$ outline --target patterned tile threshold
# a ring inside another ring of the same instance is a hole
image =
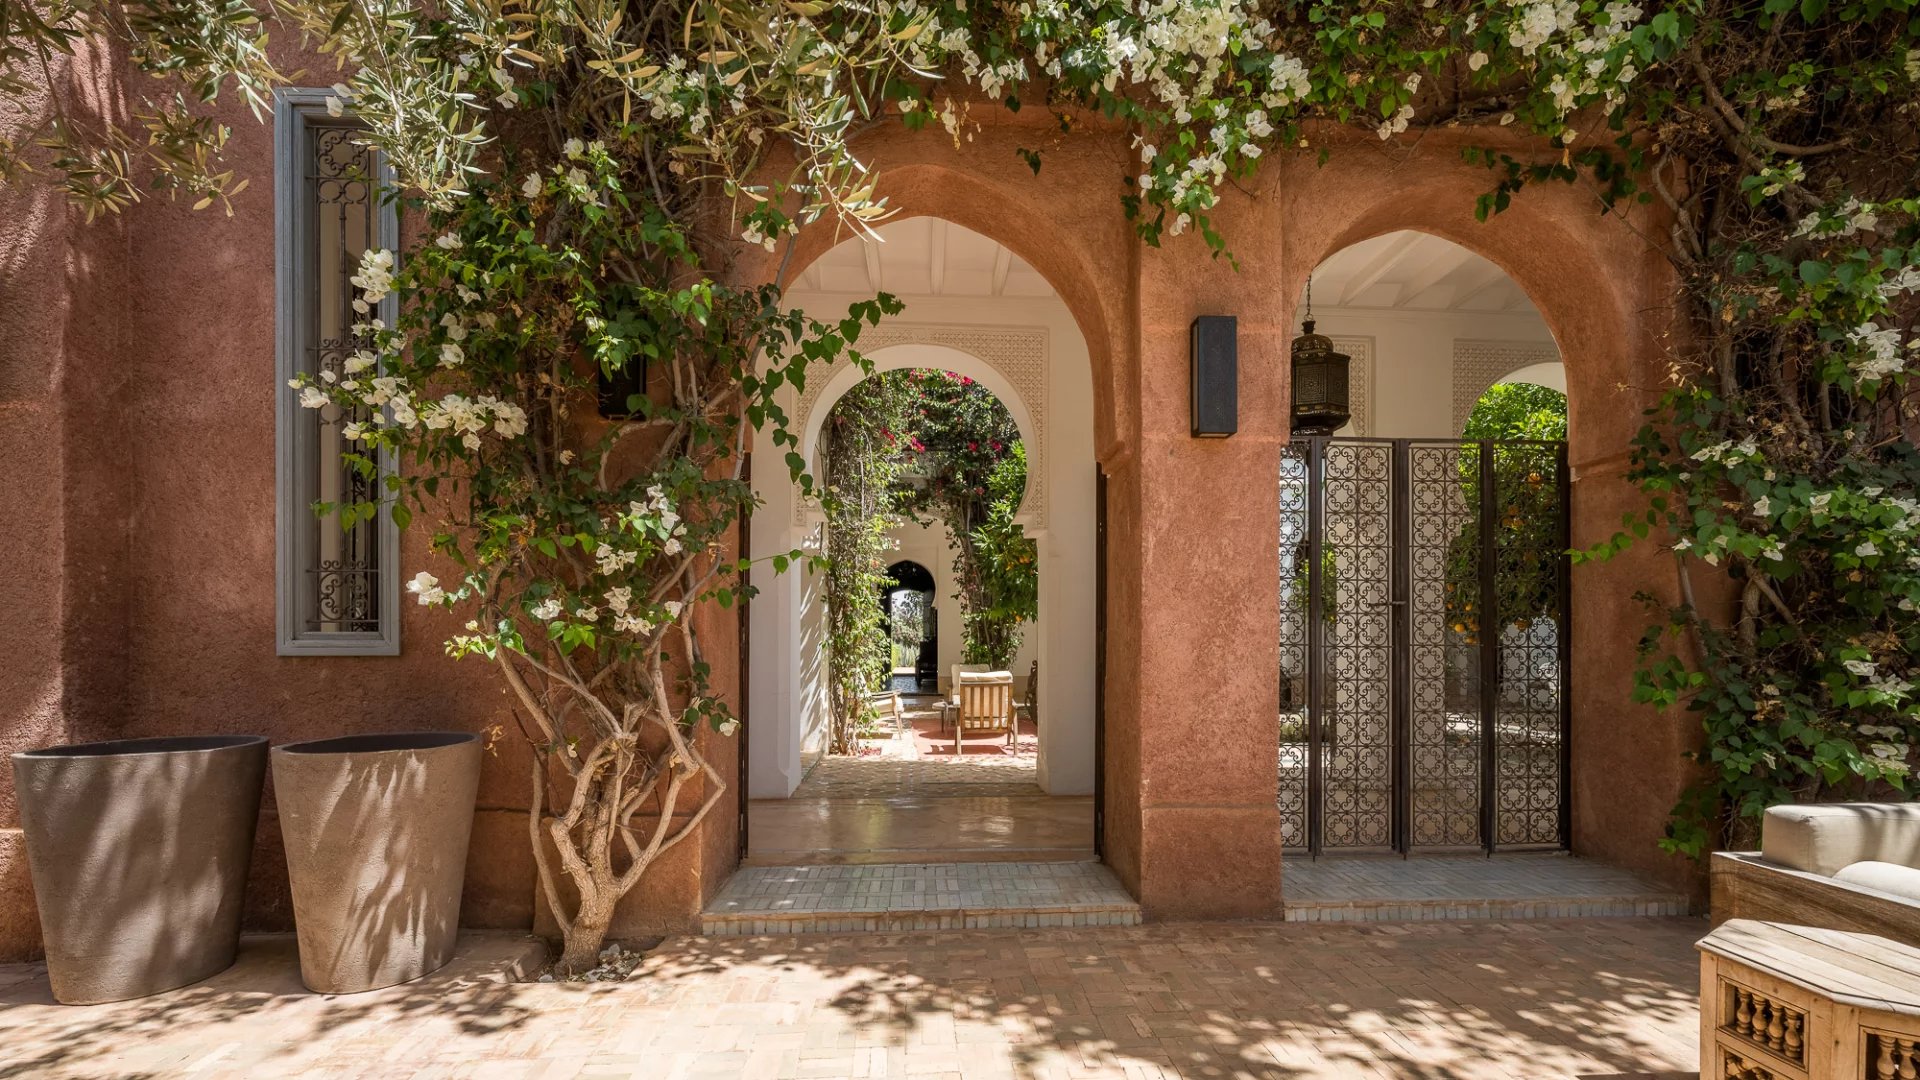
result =
[[[913,863],[741,868],[702,914],[702,933],[719,936],[792,933],[1043,927],[1129,926],[1141,923],[1140,907],[1106,866],[1089,862]]]
[[[1495,855],[1435,855],[1406,857],[1293,857],[1283,860],[1283,916],[1289,922],[1362,922],[1668,916],[1689,914],[1690,904],[1686,895],[1651,885],[1626,872],[1602,864],[1559,854],[1519,853]]]

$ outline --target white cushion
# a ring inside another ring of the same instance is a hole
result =
[[[1920,868],[1920,803],[1840,803],[1836,804],[1788,805],[1768,807],[1763,824],[1762,855],[1764,859],[1801,871],[1832,877],[1841,869],[1855,863],[1878,862]]]
[[[1863,861],[1846,866],[1833,875],[1834,880],[1920,902],[1920,870],[1909,866],[1877,861]]]
[[[954,664],[950,666],[952,673],[949,682],[948,701],[957,704],[958,687],[961,681],[961,675],[970,672],[987,672],[991,665],[981,664]]]
[[[1009,671],[976,671],[959,673],[958,678],[961,684],[971,685],[1001,683],[1011,683],[1012,676]]]

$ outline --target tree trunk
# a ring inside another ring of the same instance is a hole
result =
[[[600,952],[610,925],[614,903],[606,899],[602,891],[592,896],[583,896],[581,905],[563,939],[563,953],[554,967],[561,975],[569,975],[582,973],[598,965]]]

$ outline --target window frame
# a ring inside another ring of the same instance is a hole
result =
[[[377,586],[378,631],[313,631],[302,626],[303,594],[318,555],[302,519],[314,520],[312,503],[317,496],[318,429],[312,412],[300,406],[288,382],[307,367],[306,352],[313,336],[311,244],[318,217],[312,208],[308,135],[317,127],[347,128],[359,126],[353,116],[331,117],[325,104],[332,91],[322,88],[280,88],[275,91],[274,165],[275,317],[276,654],[280,656],[395,656],[401,652],[399,529],[387,513],[374,519],[379,570]],[[375,244],[398,252],[400,235],[398,210],[392,201],[377,201],[371,208]],[[390,295],[379,304],[377,316],[394,325],[398,300]],[[376,176],[383,187],[391,184],[392,172],[383,158],[376,163]],[[378,463],[381,480],[394,473],[394,462],[383,452]]]

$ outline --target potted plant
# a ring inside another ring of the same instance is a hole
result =
[[[317,993],[354,993],[404,983],[434,971],[451,959],[457,936],[464,872],[478,786],[482,746],[477,735],[457,732],[414,732],[333,738],[274,747],[272,758],[276,797],[290,878],[303,982]]]
[[[267,739],[256,736],[206,736],[123,740],[58,746],[12,755],[13,772],[53,994],[65,1004],[94,1004],[150,995],[199,981],[231,966],[236,954],[242,903],[266,763]]]

